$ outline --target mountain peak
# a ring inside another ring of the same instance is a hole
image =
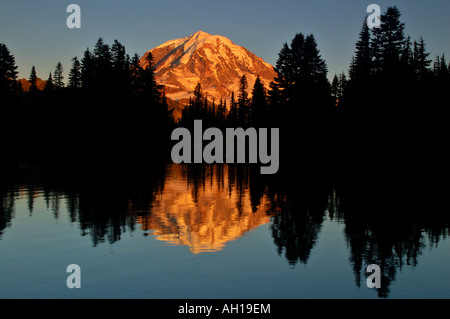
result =
[[[187,103],[196,86],[200,82],[203,92],[207,94],[209,98],[221,99],[229,99],[234,91],[236,95],[242,75],[246,75],[249,84],[248,89],[249,95],[258,75],[266,88],[276,75],[273,67],[245,48],[235,44],[227,38],[219,35],[212,35],[200,30],[186,37],[168,41],[149,51],[153,54],[155,65],[155,76],[158,83],[165,85],[166,96],[182,103]],[[148,53],[141,58],[142,67],[146,67],[145,57]]]
[[[191,35],[191,36],[196,37],[205,37],[210,36],[212,35],[201,30],[198,31]]]
[[[153,49],[154,50],[159,48],[170,47],[177,47],[184,44],[186,52],[190,47],[191,51],[196,49],[197,47],[202,45],[207,42],[212,43],[219,39],[226,42],[231,42],[230,40],[224,37],[216,35],[212,35],[206,32],[200,30],[186,37],[178,39],[168,41],[164,43]]]

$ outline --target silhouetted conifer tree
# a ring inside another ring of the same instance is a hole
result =
[[[358,40],[355,46],[355,54],[352,59],[348,73],[349,77],[348,85],[346,88],[344,96],[340,98],[338,110],[345,120],[345,124],[343,124],[344,130],[349,130],[348,134],[353,134],[361,131],[365,125],[363,123],[368,113],[372,110],[373,106],[367,98],[373,88],[373,50],[371,44],[371,34],[366,22],[367,16],[364,20],[362,28],[359,34]],[[348,136],[343,139],[348,139]],[[362,127],[356,127],[360,125]]]
[[[17,98],[21,92],[22,87],[21,86],[20,81],[17,81],[17,67],[14,56],[10,52],[5,44],[0,43],[0,138],[13,132],[16,134],[20,129],[18,125],[18,115],[20,112],[17,106],[18,99]]]
[[[17,81],[17,91],[19,95],[23,93],[24,92],[22,84],[20,81]]]
[[[37,92],[37,78],[35,66],[32,66],[32,68],[29,79],[30,85],[30,89],[29,87],[30,92],[35,93]]]
[[[95,81],[96,68],[95,67],[95,60],[94,55],[90,52],[89,48],[87,48],[84,53],[84,55],[81,61],[81,79],[82,87],[88,89],[93,89]]]
[[[63,78],[64,80],[63,72],[63,68],[61,62],[58,62],[55,68],[54,75],[54,85],[56,89],[60,89],[64,87],[64,85]]]
[[[337,74],[335,74],[331,83],[331,89],[333,100],[337,102],[339,94],[339,80]]]
[[[280,103],[278,109],[273,111],[278,113],[278,126],[285,127],[286,138],[294,140],[300,138],[304,135],[301,131],[311,130],[313,127],[317,132],[322,130],[327,126],[329,113],[332,109],[331,87],[327,78],[327,67],[325,62],[321,57],[315,40],[313,35],[304,36],[302,33],[296,34],[290,45],[285,43],[279,54],[275,69],[278,74],[271,86],[271,99],[279,95]]]
[[[247,88],[248,90],[248,83],[247,79],[245,75],[242,75],[239,86],[238,103],[238,120],[240,124],[241,125],[246,126],[248,122],[249,112],[249,104]]]
[[[400,58],[403,65],[404,71],[408,72],[412,71],[412,68],[414,59],[413,44],[412,44],[410,36],[406,36],[408,37],[405,39],[403,47],[401,53]]]
[[[52,76],[50,72],[49,75],[49,76],[47,80],[45,85],[44,90],[48,92],[49,91],[53,90],[54,88],[54,86]]]
[[[448,79],[449,74],[449,70],[447,66],[446,57],[445,59],[445,54],[442,54],[442,56],[437,56],[434,63],[433,68],[433,73],[436,78],[444,82]]]
[[[343,73],[342,73],[338,76],[336,73],[334,76],[331,85],[331,93],[336,107],[338,107],[341,102],[343,96],[347,86],[347,79],[345,74]]]
[[[372,65],[372,58],[371,39],[370,32],[365,19],[363,23],[362,29],[359,35],[359,39],[356,45],[355,55],[352,61],[349,72],[350,79],[358,82],[362,82],[367,83],[371,77]]]
[[[155,79],[155,72],[153,56],[149,51],[145,58],[147,63],[147,67],[143,70],[141,74],[142,84],[142,89],[143,95],[147,103],[153,106],[159,104],[161,101],[161,92],[162,86],[158,86]]]
[[[202,118],[205,118],[205,114],[207,116],[209,112],[209,109],[208,96],[206,92],[203,102],[201,110],[201,114],[200,112]]]
[[[95,82],[97,90],[102,91],[112,91],[112,85],[114,80],[112,76],[113,74],[112,57],[111,53],[110,46],[104,42],[102,38],[99,38],[96,43],[94,47],[93,53],[95,61]]]
[[[381,24],[379,28],[374,28],[373,31],[374,38],[371,45],[374,56],[374,66],[377,73],[381,72],[386,75],[389,76],[393,74],[398,70],[399,62],[401,58],[401,54],[405,39],[404,36],[404,24],[400,20],[401,13],[396,6],[388,8],[385,14],[381,15]]]
[[[261,127],[267,124],[266,118],[268,115],[268,110],[266,89],[264,87],[259,76],[258,76],[253,86],[251,103],[250,112],[250,122],[257,127]]]
[[[430,74],[430,70],[431,60],[427,58],[429,57],[430,53],[426,52],[424,40],[421,36],[418,41],[414,41],[413,48],[413,67],[417,80],[421,81],[428,78]]]
[[[230,104],[230,110],[227,117],[227,126],[230,127],[236,127],[238,124],[238,107],[237,103],[235,99],[234,92],[232,92]]]
[[[282,98],[281,91],[279,87],[276,82],[272,81],[271,81],[269,85],[268,98],[269,105],[268,109],[268,113],[267,120],[274,125],[278,125],[278,123],[281,123],[281,108],[282,110],[281,104]]]
[[[121,43],[116,40],[114,40],[111,50],[113,73],[112,77],[114,78],[113,84],[114,86],[114,90],[123,93],[128,93],[130,89],[130,58],[126,51],[125,47]]]
[[[135,53],[131,61],[130,70],[130,81],[131,93],[136,96],[138,96],[142,94],[143,87],[142,82],[142,77],[143,69],[140,62],[140,59],[137,53]]]
[[[223,127],[225,123],[227,109],[226,102],[226,98],[224,101],[221,97],[218,107],[217,112],[217,119],[220,127],[224,128]]]
[[[17,67],[14,56],[10,52],[5,44],[0,43],[0,101],[4,98],[9,97],[17,93]]]
[[[69,78],[68,87],[75,89],[77,89],[81,87],[82,83],[81,78],[82,78],[81,73],[81,64],[77,57],[75,57],[71,60],[73,61],[72,67],[69,73]]]
[[[391,153],[405,145],[405,128],[401,129],[404,122],[404,116],[407,111],[409,85],[408,76],[408,62],[410,59],[410,50],[404,36],[404,23],[400,22],[401,13],[395,6],[387,8],[385,13],[381,15],[381,27],[373,29],[373,39],[371,43],[371,47],[373,52],[373,64],[374,68],[373,81],[370,88],[360,90],[366,94],[370,92],[378,92],[369,100],[371,100],[361,115],[364,119],[363,129],[367,132],[365,144],[380,151]],[[357,103],[362,101],[355,101],[354,107],[357,107]]]
[[[198,82],[195,88],[191,106],[190,109],[192,120],[197,119],[201,119],[201,114],[204,102],[202,101],[204,100],[203,95],[202,88],[200,82]]]

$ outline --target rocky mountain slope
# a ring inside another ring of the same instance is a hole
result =
[[[265,62],[259,57],[243,47],[235,44],[225,36],[211,35],[202,31],[199,31],[182,39],[171,40],[149,51],[154,55],[156,82],[165,85],[166,96],[175,101],[186,103],[192,95],[197,83],[200,82],[203,92],[207,94],[209,99],[215,98],[218,102],[220,98],[230,99],[233,90],[237,96],[240,78],[245,74],[249,85],[248,90],[250,94],[258,74],[266,88],[276,75],[272,65]],[[148,52],[141,58],[141,64],[146,67],[145,58]]]

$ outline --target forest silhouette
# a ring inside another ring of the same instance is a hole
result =
[[[438,163],[426,172],[418,171],[411,173],[418,162],[406,162],[402,159],[371,159],[363,156],[350,162],[345,159],[337,160],[318,156],[291,167],[291,171],[284,171],[274,175],[261,175],[257,166],[233,164],[199,165],[184,165],[182,170],[193,201],[205,194],[205,190],[228,185],[230,205],[241,215],[243,199],[249,196],[252,212],[260,210],[264,198],[266,215],[271,219],[269,230],[276,248],[269,253],[276,253],[283,257],[291,267],[308,264],[312,252],[320,240],[323,227],[327,219],[343,225],[343,233],[348,249],[348,260],[354,273],[355,283],[358,287],[365,287],[366,266],[373,263],[380,265],[382,272],[382,289],[377,289],[378,297],[389,297],[392,283],[396,280],[397,273],[404,269],[420,266],[420,257],[424,251],[433,249],[450,235],[450,220],[447,210],[450,172],[441,168],[446,166],[445,160]],[[159,213],[154,211],[155,200],[172,199],[166,188],[167,176],[175,164],[167,165],[161,162],[149,162],[145,157],[138,160],[130,158],[121,165],[113,165],[102,169],[88,161],[83,162],[82,158],[71,158],[61,162],[58,158],[37,156],[33,159],[8,159],[8,165],[0,166],[0,239],[14,223],[19,197],[25,203],[30,215],[37,213],[36,202],[46,203],[48,211],[53,213],[55,220],[67,220],[78,225],[80,235],[90,238],[94,247],[106,243],[113,244],[121,240],[124,233],[135,233],[142,227],[149,231],[162,229],[175,236],[179,235],[176,222],[170,230],[165,223],[158,226]],[[199,210],[198,215],[191,215],[197,221],[206,212]],[[180,214],[189,213],[181,209]]]
[[[163,192],[166,173],[165,161],[170,156],[170,134],[176,126],[192,128],[194,119],[203,119],[203,127],[280,127],[281,170],[273,176],[261,176],[255,166],[233,165],[230,171],[240,193],[249,188],[253,207],[267,194],[273,206],[267,213],[272,219],[271,232],[277,253],[284,256],[290,265],[306,264],[317,241],[326,217],[343,223],[356,285],[362,285],[366,264],[377,263],[383,268],[382,289],[377,291],[380,297],[389,297],[390,284],[404,265],[416,266],[427,240],[434,246],[448,236],[450,221],[446,213],[449,175],[447,162],[450,127],[447,122],[450,67],[443,54],[432,60],[422,37],[413,41],[405,35],[400,10],[391,6],[381,17],[381,28],[371,30],[363,23],[348,72],[337,75],[329,82],[326,62],[321,56],[314,36],[299,33],[281,48],[275,68],[277,76],[267,89],[258,79],[251,89],[242,75],[239,91],[218,101],[210,101],[199,84],[178,122],[174,118],[162,86],[156,83],[151,53],[147,55],[150,67],[142,69],[137,53],[130,58],[121,42],[115,41],[110,47],[100,37],[92,50],[86,49],[82,58],[74,57],[65,83],[63,66],[59,62],[40,90],[35,66],[31,71],[26,91],[17,77],[17,68],[14,57],[5,44],[0,44],[0,141],[4,151],[0,173],[0,237],[13,221],[16,195],[23,186],[28,192],[28,209],[32,212],[36,184],[43,188],[46,199],[57,219],[60,198],[66,198],[71,221],[79,222],[82,235],[90,235],[94,246],[102,242],[116,243],[124,231],[136,229],[136,217],[148,217],[154,196]],[[195,194],[204,187],[208,172],[203,165],[190,165],[186,169]],[[302,157],[293,156],[293,151],[314,155]]]
[[[245,75],[241,78],[239,91],[218,101],[208,99],[198,84],[188,105],[184,107],[181,120],[175,120],[164,92],[164,86],[156,83],[153,56],[145,55],[149,66],[143,69],[137,54],[130,57],[123,45],[116,40],[109,46],[100,37],[92,50],[86,49],[82,58],[73,57],[66,86],[62,64],[58,61],[54,73],[50,73],[42,91],[39,87],[34,65],[31,71],[26,92],[17,77],[17,67],[13,56],[4,43],[0,45],[0,66],[1,139],[11,147],[19,145],[68,145],[93,151],[110,150],[116,153],[135,147],[141,150],[148,149],[162,157],[166,156],[170,143],[170,133],[176,125],[192,128],[194,119],[202,119],[204,127],[279,127],[282,141],[281,150],[285,152],[293,149],[308,152],[360,152],[386,154],[422,153],[448,155],[447,141],[450,134],[447,122],[447,103],[446,91],[450,86],[450,68],[444,55],[437,56],[433,63],[422,38],[413,41],[405,34],[400,12],[396,7],[389,7],[381,17],[381,27],[370,30],[364,21],[347,74],[335,75],[330,83],[327,77],[327,63],[321,56],[314,35],[296,34],[291,43],[285,43],[281,49],[275,68],[277,76],[267,89],[258,79],[250,89]]]

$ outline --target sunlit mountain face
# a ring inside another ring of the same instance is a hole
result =
[[[28,79],[23,78],[21,79],[19,79],[19,81],[21,85],[24,92],[28,92],[31,85],[31,84]],[[37,78],[36,81],[36,85],[38,90],[43,90],[47,82],[39,78]]]
[[[188,172],[186,167],[174,164],[168,172],[164,187],[160,195],[156,195],[150,211],[148,215],[138,217],[138,222],[143,230],[148,231],[147,234],[155,236],[159,240],[175,245],[187,245],[193,254],[223,250],[228,242],[235,240],[261,225],[270,223],[270,213],[273,208],[267,196],[263,195],[258,203],[252,202],[248,183],[242,183],[242,179],[238,177],[230,166],[210,166],[200,174],[196,172]],[[198,176],[198,180],[192,179],[191,174]]]
[[[182,103],[187,103],[199,81],[205,94],[206,93],[209,99],[229,99],[233,91],[237,94],[241,77],[245,75],[248,81],[248,89],[250,93],[258,74],[266,88],[276,75],[273,66],[267,63],[244,47],[237,45],[227,38],[219,35],[211,35],[203,31],[199,31],[182,39],[171,40],[151,50],[154,59],[156,71],[156,82],[165,85],[166,96]],[[147,65],[145,58],[148,52],[140,59],[144,69]]]

